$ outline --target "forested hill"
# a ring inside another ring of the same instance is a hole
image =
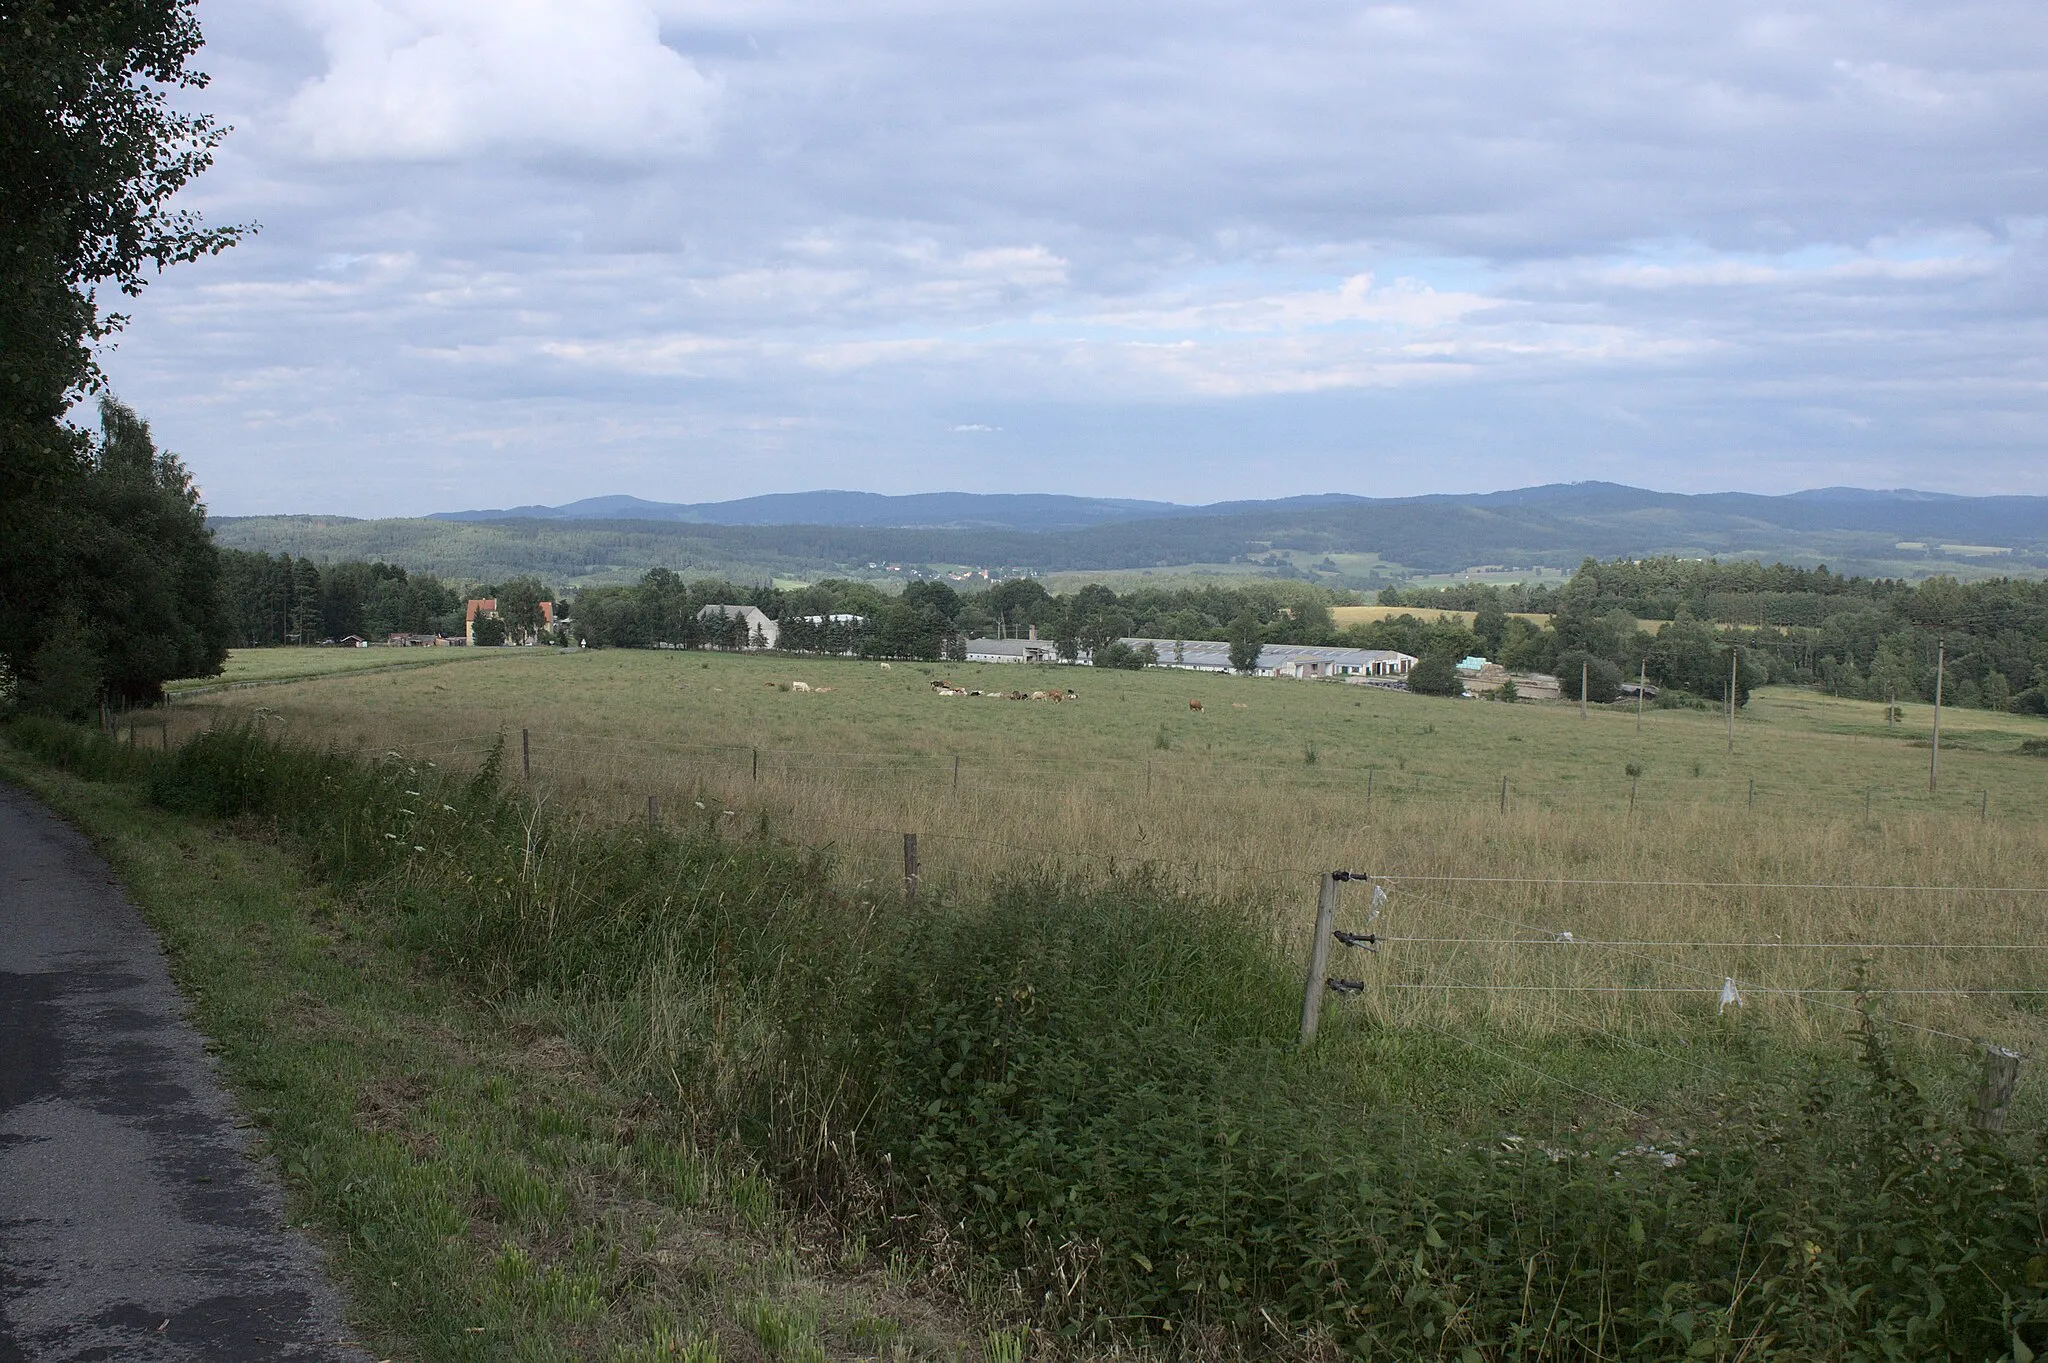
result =
[[[1910,580],[1937,574],[2038,576],[2048,571],[2048,497],[1962,498],[1923,493],[1831,489],[1776,497],[1736,493],[1686,496],[1591,482],[1485,494],[1395,499],[1316,497],[1193,508],[1056,498],[978,498],[966,493],[895,499],[842,493],[881,518],[873,503],[915,503],[904,516],[953,516],[948,525],[744,524],[563,515],[551,507],[508,520],[430,519],[360,521],[331,517],[270,517],[216,521],[223,545],[334,560],[374,558],[452,577],[493,578],[531,572],[558,583],[628,579],[651,566],[740,577],[866,575],[870,564],[985,566],[1042,573],[1258,562],[1264,569],[1365,587],[1480,565],[1571,569],[1586,557],[1751,557]],[[1128,513],[1131,518],[1062,529],[1030,528],[1046,521]]]

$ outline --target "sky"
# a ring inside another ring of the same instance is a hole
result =
[[[1413,7],[1260,0],[743,3],[727,0],[200,0],[209,88],[181,101],[234,125],[213,169],[180,198],[212,221],[261,224],[242,246],[153,281],[106,364],[115,389],[194,470],[215,514],[409,515],[617,494],[690,502],[808,489],[1073,493],[1197,502],[1330,491],[1390,496],[1600,479],[1676,491],[1905,486],[1961,493],[2048,493],[2048,6],[2021,0],[1686,5],[1574,0],[1453,0]]]

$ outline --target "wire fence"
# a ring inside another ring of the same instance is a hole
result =
[[[2034,978],[1972,978],[1935,984],[1888,979],[1847,981],[1826,975],[1788,980],[1750,958],[2010,961],[2029,971],[2048,941],[1988,940],[1785,939],[1776,935],[1699,937],[1601,936],[1471,902],[1466,896],[1534,893],[1557,899],[1573,896],[1929,896],[1945,901],[2003,901],[2037,910],[2048,885],[1844,880],[1639,878],[1385,872],[1359,876],[1375,889],[1368,929],[1446,914],[1478,930],[1368,932],[1378,960],[1364,991],[1376,997],[1541,998],[1552,1015],[1589,1034],[1708,1075],[1722,1072],[1693,1056],[1614,1030],[1570,1004],[1635,999],[1704,999],[1722,1013],[1764,1001],[1858,1018],[1867,995],[1922,1003],[2048,1000],[2048,984]],[[786,749],[731,743],[639,743],[607,734],[550,731],[536,749],[531,734],[494,730],[362,746],[365,755],[436,761],[482,760],[493,747],[504,753],[508,769],[532,778],[536,751],[544,774],[552,758],[595,751],[662,763],[671,779],[695,781],[700,794],[715,794],[703,783],[716,778],[764,784],[762,792],[862,765],[880,778],[923,773],[933,785],[1043,794],[1042,781],[987,781],[953,754]],[[912,831],[870,821],[805,815],[804,830],[813,842],[880,839],[885,859],[896,840],[914,831],[926,849],[949,844],[991,849],[1010,861],[1190,870],[1184,859],[1129,849],[1084,848],[926,826]],[[1506,1065],[1608,1107],[1633,1113],[1631,1106],[1544,1067],[1539,1051],[1494,1031],[1483,1041],[1467,1030],[1409,1008],[1403,1019]],[[1648,978],[1475,978],[1469,954],[1618,963]],[[1300,903],[1330,869],[1293,863],[1258,864],[1238,860],[1218,869],[1300,887]],[[1887,1022],[1914,1032],[1976,1047],[2011,1041],[1904,1017],[1892,1014]],[[1168,783],[1204,773],[1156,768],[1148,774],[1155,796],[1176,802],[1243,794],[1179,788]],[[1359,778],[1303,780],[1299,768],[1229,762],[1230,771],[1288,772],[1297,787],[1361,794]],[[691,800],[712,820],[739,815],[746,800]],[[1071,766],[1070,758],[1004,759],[1005,767],[1047,770]],[[905,868],[912,880],[944,871],[942,860]],[[1405,792],[1391,782],[1376,785],[1375,798],[1398,798]]]

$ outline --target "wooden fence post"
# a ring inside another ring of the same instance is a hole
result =
[[[1508,781],[1507,776],[1503,775],[1500,794],[1500,814],[1505,815],[1507,809]]]
[[[1934,702],[1930,760],[1929,787],[1930,794],[1937,791],[1940,744],[1940,727],[1945,669],[1945,641],[1938,644],[1937,675]]]
[[[1985,1053],[1984,1078],[1978,1094],[1976,1110],[1972,1113],[1971,1124],[1977,1129],[1996,1132],[2004,1129],[2019,1074],[2020,1057],[2018,1053],[1999,1046],[1987,1045]]]
[[[956,754],[953,761],[952,789],[957,792],[959,787],[960,767],[960,757]]]
[[[528,729],[522,727],[521,736],[521,747],[522,775],[523,779],[530,780],[530,733]]]
[[[919,875],[918,841],[916,832],[904,832],[903,837],[903,867],[904,889],[906,908],[915,904],[917,894]]]
[[[1337,883],[1333,873],[1324,873],[1321,882],[1300,1026],[1300,1041],[1305,1045],[1313,1040],[1317,1030],[1323,997],[1327,989],[1328,957],[1336,905]]]
[[[758,747],[750,749],[752,756],[752,780],[758,781],[759,774]]]
[[[647,798],[647,820],[650,826],[658,826],[660,822],[660,800],[658,795],[650,794]]]

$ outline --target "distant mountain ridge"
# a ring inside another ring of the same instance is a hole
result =
[[[1744,493],[1667,493],[1598,481],[1542,485],[1493,492],[1388,498],[1332,493],[1195,505],[1146,500],[1078,497],[1059,494],[982,494],[951,492],[893,495],[841,490],[770,494],[722,502],[667,504],[625,495],[598,496],[558,506],[539,505],[432,513],[425,519],[467,522],[574,520],[741,526],[801,526],[944,530],[1070,531],[1129,522],[1167,519],[1283,516],[1401,508],[1529,509],[1566,518],[1669,511],[1686,517],[1809,530],[1840,530],[1920,536],[1989,535],[1989,544],[2048,538],[2048,496],[1964,496],[1906,489],[1884,490],[1832,487],[1779,495]]]
[[[977,494],[953,492],[895,495],[839,490],[764,495],[714,503],[662,503],[621,495],[592,497],[555,507],[532,505],[505,509],[431,513],[427,519],[461,521],[549,520],[634,520],[733,526],[804,525],[926,529],[995,528],[1017,530],[1071,530],[1101,524],[1185,513],[1192,509],[1157,501],[1077,497],[1054,494]]]
[[[671,504],[608,496],[570,504],[371,521],[325,516],[219,518],[212,522],[222,545],[328,559],[367,558],[487,582],[530,571],[556,583],[629,580],[650,567],[751,580],[856,574],[903,581],[903,572],[981,567],[1031,573],[1151,571],[1185,565],[1211,572],[1292,574],[1357,589],[1487,565],[1568,570],[1587,557],[1748,557],[1889,577],[2048,575],[2048,496],[1965,497],[1908,490],[1829,488],[1778,496],[1746,493],[1680,494],[1593,481],[1468,494],[1375,499],[1343,493],[1189,506],[1166,502],[1027,494],[933,493],[902,497],[842,491],[778,494],[723,503]]]

